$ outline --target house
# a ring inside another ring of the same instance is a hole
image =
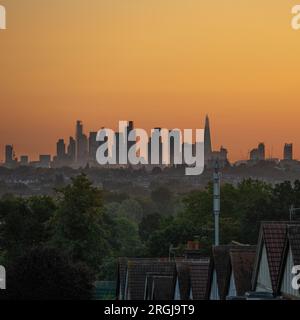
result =
[[[210,293],[210,300],[225,300],[228,293],[230,279],[231,269],[230,254],[230,249],[234,248],[237,245],[220,245],[218,246],[213,246],[212,251],[212,260],[213,258],[212,265],[212,283]]]
[[[120,258],[118,259],[117,272],[117,283],[116,290],[117,288],[116,295],[116,299],[119,300],[124,300],[125,296],[126,281],[127,275],[127,265],[128,259],[126,258]]]
[[[189,263],[190,283],[190,294],[189,296],[191,300],[208,300],[210,296],[211,284],[211,280],[212,270],[211,259],[200,259],[198,260],[192,261]]]
[[[280,273],[277,292],[286,299],[300,299],[300,294],[299,290],[294,289],[292,285],[293,278],[296,275],[291,272],[294,266],[300,266],[300,225],[287,225],[287,235],[284,248],[283,257],[280,269]]]
[[[145,300],[173,300],[174,298],[174,287],[175,289],[174,280],[175,282],[174,276],[159,274],[151,274],[147,276],[145,290]]]
[[[237,246],[234,248],[230,249],[230,257],[231,271],[229,285],[228,296],[234,297],[237,296],[244,296],[246,292],[251,290],[251,284],[253,269],[256,253],[256,246]]]
[[[252,279],[252,290],[258,292],[263,292],[270,293],[274,295],[278,295],[278,286],[281,268],[285,250],[286,244],[288,225],[296,225],[300,222],[285,222],[262,222],[261,224],[256,255]]]
[[[189,300],[190,298],[190,272],[189,265],[192,261],[176,261],[176,267],[177,273],[174,298],[176,300]]]
[[[176,267],[175,262],[164,259],[131,259],[123,258],[118,261],[117,290],[116,295],[117,299],[128,300],[143,300],[147,297],[153,297],[152,292],[157,299],[157,288],[161,287],[161,283],[154,277],[163,276],[172,278],[173,287],[172,292],[175,293]],[[167,293],[159,293],[163,296],[167,296],[169,294],[169,290]],[[168,290],[170,289],[163,286],[164,290]],[[156,289],[153,292],[152,287]]]

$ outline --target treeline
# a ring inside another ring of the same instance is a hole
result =
[[[7,290],[0,292],[2,298],[27,299],[90,299],[92,295],[93,281],[98,280],[115,280],[116,260],[119,256],[135,257],[147,257],[168,256],[170,247],[177,248],[171,253],[181,255],[188,240],[199,239],[204,252],[209,252],[213,237],[212,186],[208,185],[206,189],[185,194],[174,194],[165,186],[153,186],[151,197],[132,196],[104,191],[95,187],[84,174],[72,179],[72,183],[57,190],[54,197],[44,196],[22,198],[11,195],[4,195],[0,201],[0,264],[7,268]],[[300,181],[293,183],[287,182],[272,186],[260,181],[246,180],[236,186],[224,184],[221,189],[221,242],[225,244],[235,240],[243,243],[256,244],[260,220],[289,220],[289,206],[300,207]]]

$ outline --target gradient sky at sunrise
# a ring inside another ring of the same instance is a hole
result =
[[[218,148],[222,144],[229,149],[230,160],[246,158],[248,150],[263,140],[267,145],[267,153],[280,157],[284,142],[294,142],[295,155],[300,159],[300,31],[293,31],[290,25],[292,6],[300,2],[296,0],[85,0],[0,0],[0,4],[6,6],[8,30],[0,32],[0,159],[3,159],[3,151],[5,143],[14,144],[17,155],[28,154],[35,160],[39,154],[54,152],[57,139],[74,134],[75,120],[80,118],[84,123],[86,131],[97,130],[103,126],[116,128],[118,120],[134,120],[137,127],[149,129],[153,127],[203,128],[205,113],[210,115],[214,148]]]

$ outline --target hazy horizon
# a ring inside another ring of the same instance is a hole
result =
[[[282,157],[284,143],[294,143],[294,157],[300,159],[300,141],[298,120],[300,115],[299,85],[300,81],[300,32],[291,29],[291,9],[296,1],[264,0],[245,0],[238,2],[230,0],[213,0],[207,1],[189,0],[63,0],[0,0],[7,10],[7,30],[0,32],[0,120],[0,159],[4,159],[4,144],[14,144],[17,155],[26,154],[36,160],[39,154],[55,154],[56,140],[74,135],[75,120],[83,120],[86,133],[99,130],[102,126],[116,128],[118,120],[134,120],[136,127],[148,130],[155,127],[178,128],[203,128],[205,115],[210,114],[213,147],[217,149],[222,145],[228,149],[230,161],[246,158],[249,150],[257,146],[258,142],[266,142],[267,156]]]

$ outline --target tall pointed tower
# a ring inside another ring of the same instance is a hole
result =
[[[207,114],[205,121],[205,125],[204,140],[204,149],[205,155],[204,153],[205,158],[205,162],[206,162],[211,158],[212,148],[211,140],[210,129],[209,118]]]

